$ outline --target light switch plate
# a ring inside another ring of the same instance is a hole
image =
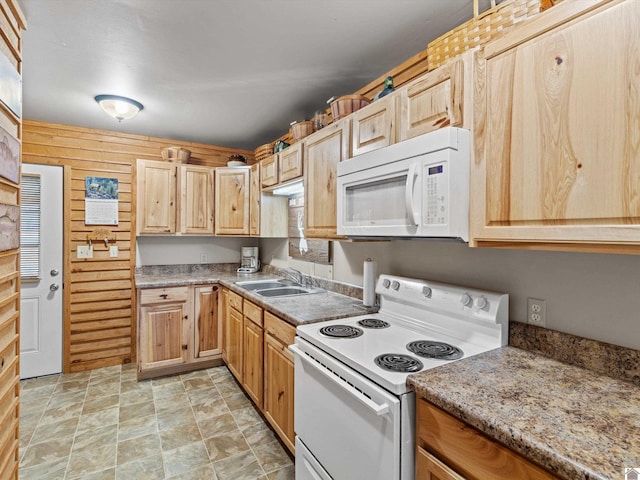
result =
[[[77,258],[93,258],[93,247],[88,245],[82,245],[77,247]]]
[[[118,247],[117,245],[113,245],[109,247],[109,253],[110,257],[118,257]]]

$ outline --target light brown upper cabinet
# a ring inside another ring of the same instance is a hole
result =
[[[352,123],[352,136],[351,157],[393,144],[396,140],[396,105],[397,95],[390,94],[359,110],[350,116]]]
[[[221,167],[215,169],[215,235],[249,235],[250,213],[250,167]]]
[[[342,119],[305,138],[304,143],[304,161],[305,229],[305,235],[309,238],[338,238],[337,231],[337,163],[349,157],[349,119]]]
[[[479,57],[476,91],[479,98],[475,129],[475,156],[471,173],[471,243],[480,246],[506,246],[630,253],[640,253],[640,116],[640,76],[637,59],[640,54],[640,2],[634,0],[619,2],[585,0],[580,2],[562,2],[487,46]]]
[[[251,165],[250,174],[250,220],[249,231],[251,236],[266,238],[286,238],[288,235],[288,198],[283,196],[275,196],[261,190],[260,181],[261,162]]]
[[[260,176],[261,187],[271,187],[276,185],[279,181],[279,171],[278,167],[279,163],[279,156],[277,153],[266,158],[261,161]]]
[[[399,142],[448,126],[463,126],[464,72],[465,67],[464,60],[461,58],[452,62],[422,76],[403,87],[397,92],[399,104]]]
[[[282,183],[302,177],[303,173],[303,141],[301,141],[289,146],[278,154],[279,158],[279,182]]]
[[[149,160],[137,160],[137,234],[213,234],[213,180],[214,170],[208,167]]]
[[[260,176],[261,170],[261,162],[252,165],[250,169],[250,219],[249,232],[251,236],[260,236],[260,230],[261,190]]]

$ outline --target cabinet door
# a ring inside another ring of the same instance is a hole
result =
[[[305,196],[305,236],[312,238],[339,238],[336,233],[337,229],[337,164],[348,157],[349,149],[349,119],[345,119],[334,124],[328,126],[306,138],[304,144]]]
[[[250,167],[250,213],[249,232],[251,236],[260,236],[261,199],[260,174],[260,163],[256,163]]]
[[[188,165],[181,165],[178,170],[179,198],[179,229],[181,233],[192,234],[213,234],[213,185],[214,169],[207,167]]]
[[[220,319],[218,309],[218,294],[219,290],[217,286],[194,287],[194,359],[208,359],[209,357],[221,354],[222,334],[222,330],[220,327]]]
[[[218,235],[249,235],[249,212],[250,200],[249,196],[250,176],[250,171],[248,167],[228,168],[216,168],[215,199],[215,233]]]
[[[286,182],[303,176],[303,142],[297,142],[279,153],[279,179],[280,183]]]
[[[168,162],[137,160],[137,234],[156,233],[174,233],[176,229],[175,217],[176,213],[176,165]]]
[[[229,292],[226,288],[222,290],[222,299],[219,304],[220,308],[221,327],[222,333],[222,341],[221,350],[222,358],[225,363],[228,363],[228,338],[227,334],[228,330],[228,306],[229,308],[228,297]]]
[[[243,315],[237,310],[231,307],[228,303],[226,309],[225,338],[227,357],[227,365],[229,369],[238,381],[242,382],[243,364],[243,355],[242,351],[243,345],[243,332],[244,328],[243,321]]]
[[[260,171],[261,179],[261,187],[268,187],[276,185],[278,182],[278,154],[266,158],[261,161],[261,167]]]
[[[244,318],[244,337],[243,341],[244,367],[243,381],[242,384],[245,390],[260,409],[262,409],[263,403],[263,329],[247,317]]]
[[[294,363],[286,346],[271,335],[266,335],[264,347],[265,376],[264,411],[266,417],[290,451],[294,453],[294,440],[295,436],[294,429]]]
[[[352,139],[351,156],[354,156],[393,144],[396,138],[395,132],[396,122],[395,105],[397,94],[391,94],[355,112],[352,116]]]
[[[188,362],[188,336],[186,303],[170,303],[156,305],[140,306],[140,330],[139,367],[141,371],[155,368],[159,368],[182,364]]]
[[[461,59],[441,67],[429,73],[399,90],[398,94],[400,103],[400,125],[399,140],[401,141],[411,138],[448,126],[462,126],[463,74],[464,68]]]
[[[638,132],[640,128],[640,76],[629,59],[636,58],[640,39],[640,1],[610,3],[594,11],[594,2],[564,2],[527,23],[528,29],[517,29],[487,46],[479,62],[477,85],[480,101],[475,130],[483,134],[475,139],[475,158],[471,173],[472,245],[491,245],[526,244],[540,248],[579,249],[611,251],[640,253],[640,156],[638,152]]]

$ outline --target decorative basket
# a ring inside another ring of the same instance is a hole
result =
[[[478,0],[474,0],[474,17],[438,38],[428,44],[427,51],[428,70],[430,71],[442,65],[467,50],[484,44],[507,32],[516,24],[543,11],[560,0],[505,0],[496,5],[496,0],[491,0],[491,8],[478,15]]]
[[[273,143],[270,143],[259,146],[254,152],[255,161],[258,162],[263,159],[268,157],[274,153],[274,147]]]
[[[172,146],[161,149],[161,155],[164,160],[175,162],[187,162],[190,158],[191,152],[186,149],[181,147]]]
[[[313,121],[309,120],[310,121],[304,121],[291,123],[290,132],[294,142],[298,141],[314,132],[314,128]]]
[[[332,116],[334,122],[350,114],[371,103],[369,99],[363,95],[354,94],[352,95],[345,95],[335,99],[331,99],[330,104]]]

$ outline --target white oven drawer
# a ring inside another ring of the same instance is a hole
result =
[[[296,345],[290,346],[295,356],[295,431],[315,458],[333,480],[350,480],[360,478],[371,480],[401,480],[401,474],[401,400],[300,338],[296,338]]]
[[[333,480],[311,453],[300,439],[300,437],[296,436],[295,443],[296,454],[295,471],[295,480]]]

